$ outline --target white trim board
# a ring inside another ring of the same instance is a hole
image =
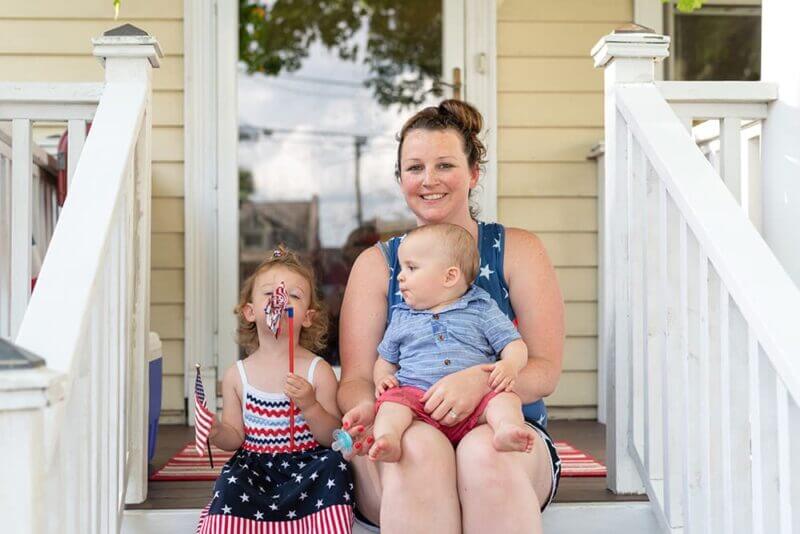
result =
[[[487,150],[487,163],[477,191],[477,199],[480,206],[480,220],[497,221],[497,193],[498,189],[497,166],[497,16],[498,1],[494,0],[465,0],[464,19],[464,66],[464,99],[478,108],[484,119],[484,140]]]

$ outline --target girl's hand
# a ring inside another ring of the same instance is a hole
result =
[[[377,398],[387,390],[399,386],[399,382],[396,377],[392,374],[385,376],[376,382],[375,397]]]
[[[285,393],[294,403],[300,410],[304,410],[314,405],[317,401],[313,386],[305,379],[293,373],[289,373],[286,378]]]
[[[500,360],[491,365],[492,369],[489,378],[489,387],[498,393],[505,391],[513,391],[514,382],[518,374],[518,370],[510,361],[504,360]]]
[[[485,395],[489,393],[488,380],[488,373],[493,369],[493,364],[474,366],[444,377],[427,390],[421,399],[424,404],[424,409],[433,418],[445,426],[452,426],[462,421],[472,413]]]
[[[374,442],[372,431],[375,415],[374,402],[361,402],[343,415],[342,422],[342,428],[350,433],[354,440],[353,451],[346,459],[366,454],[371,446]]]

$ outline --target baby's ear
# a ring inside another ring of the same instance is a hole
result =
[[[242,313],[246,320],[251,323],[256,321],[255,312],[254,308],[252,303],[246,303],[242,308]]]
[[[317,312],[317,310],[310,309],[305,311],[305,315],[303,319],[302,326],[308,328],[312,326],[314,318]]]
[[[458,283],[462,276],[461,270],[456,266],[451,266],[446,270],[445,283],[445,287],[451,288]]]

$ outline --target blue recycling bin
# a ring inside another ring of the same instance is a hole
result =
[[[148,356],[149,362],[149,400],[148,423],[148,462],[152,461],[154,456],[157,438],[159,417],[161,409],[162,397],[163,351],[162,344],[158,335],[150,331],[149,338]]]

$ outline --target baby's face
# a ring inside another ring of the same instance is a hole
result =
[[[401,270],[397,277],[401,293],[406,304],[413,309],[429,309],[451,298],[452,288],[448,288],[445,284],[448,269],[451,265],[442,250],[433,233],[413,234],[405,238],[400,245],[398,253]]]

